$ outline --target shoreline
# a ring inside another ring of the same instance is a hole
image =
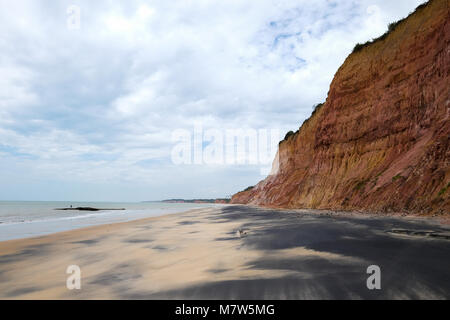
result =
[[[6,223],[0,223],[0,242],[17,239],[25,239],[62,232],[107,224],[118,223],[132,221],[154,217],[162,216],[173,213],[178,213],[195,209],[222,206],[217,204],[204,205],[204,204],[169,205],[162,203],[157,203],[156,206],[142,206],[138,204],[134,204],[125,210],[101,210],[93,212],[78,211],[75,207],[73,210],[63,211],[56,210],[47,204],[43,209],[29,205],[20,209],[25,213],[24,215],[16,214],[15,221],[8,221],[8,211],[6,215]],[[1,208],[3,212],[0,211],[0,220],[7,209]],[[8,209],[14,215],[16,209],[13,207]],[[28,210],[31,214],[25,214]]]
[[[443,226],[450,225],[450,215],[444,216],[426,216],[415,214],[393,213],[380,213],[357,211],[345,211],[326,209],[302,209],[276,208],[254,205],[230,204],[220,204],[216,207],[231,207],[235,206],[240,207],[246,207],[261,210],[271,210],[279,212],[295,212],[327,217],[342,218],[380,219],[387,218],[399,219],[407,221],[422,222],[429,225]],[[203,208],[195,208],[177,212],[167,213],[151,217],[133,219],[128,221],[124,221],[98,224],[60,231],[34,236],[13,239],[0,241],[0,244],[10,241],[15,241],[35,239],[76,231],[86,230],[104,226],[112,226],[137,222],[145,222],[149,220],[160,218],[167,216],[193,212],[214,207],[207,207]]]
[[[208,299],[393,299],[450,299],[450,281],[446,281],[450,264],[450,240],[429,237],[423,231],[428,230],[450,235],[450,226],[390,217],[372,218],[364,215],[342,216],[319,215],[310,210],[275,210],[258,207],[229,205],[218,207],[197,209],[131,221],[93,226],[31,238],[17,239],[0,242],[0,299]],[[365,286],[367,267],[372,264],[381,265],[384,279],[390,279],[380,292],[369,291]],[[66,289],[67,267],[73,265],[80,266],[82,290]],[[390,231],[407,230],[422,236],[411,236]]]
[[[0,251],[2,254],[2,245],[7,243],[20,242],[28,242],[26,241],[35,242],[32,240],[46,240],[49,238],[56,237],[56,238],[69,236],[69,237],[76,234],[79,235],[89,234],[91,232],[99,231],[106,228],[111,229],[111,230],[116,228],[125,227],[130,224],[145,223],[160,219],[161,218],[168,217],[180,214],[187,214],[193,211],[202,210],[204,209],[189,209],[189,210],[177,212],[169,213],[157,216],[142,218],[127,221],[107,223],[94,225],[84,227],[61,231],[30,237],[20,238],[0,241]]]

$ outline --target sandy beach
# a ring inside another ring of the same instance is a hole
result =
[[[361,216],[356,214],[334,216],[325,212],[320,213],[304,210],[275,210],[243,206],[225,206],[217,208],[207,208],[136,221],[98,226],[33,238],[0,242],[0,299],[450,299],[450,226],[432,221],[386,217]],[[66,285],[68,265],[78,265],[81,270],[81,290],[67,290]],[[380,265],[382,290],[367,290],[367,268],[371,265]]]

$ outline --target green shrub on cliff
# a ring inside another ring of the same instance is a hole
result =
[[[363,180],[365,181],[360,181],[355,185],[354,190],[355,191],[363,191],[367,183],[367,180]]]
[[[285,136],[284,140],[286,140],[290,137],[294,135],[294,132],[293,131],[289,131]]]
[[[366,44],[357,43],[354,48],[352,52],[353,53],[357,52],[359,51],[367,45],[368,45],[368,42],[364,43]]]
[[[438,196],[441,196],[445,194],[450,187],[450,181],[447,185],[447,186],[440,190],[440,193],[439,191]]]
[[[291,137],[298,133],[298,131],[294,132],[292,131],[290,131],[285,135],[284,139],[279,142],[279,144],[280,144],[285,141],[286,141]]]
[[[313,110],[312,115],[313,115],[325,104],[323,103],[319,103],[313,106]]]
[[[388,24],[388,29],[384,34],[377,38],[375,38],[364,43],[363,44],[359,43],[356,44],[352,52],[353,53],[357,52],[361,50],[367,46],[374,43],[378,41],[384,40],[389,34],[395,30],[398,25],[407,19],[407,17],[405,18]],[[425,7],[428,3],[428,1],[418,6],[410,15]]]
[[[395,176],[392,178],[393,183],[394,182],[402,178],[405,178],[399,174]]]

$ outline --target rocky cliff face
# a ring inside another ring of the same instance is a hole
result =
[[[252,189],[233,195],[232,203],[254,204],[273,207],[329,209],[408,212],[427,214],[433,213],[450,214],[450,147],[449,143],[450,127],[450,12],[448,0],[432,0],[395,26],[394,30],[373,43],[359,48],[347,58],[336,74],[330,88],[327,100],[296,133],[280,143],[278,154],[274,165],[278,170]]]

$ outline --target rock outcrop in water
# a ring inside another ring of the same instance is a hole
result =
[[[121,208],[117,209],[118,208],[108,209],[102,208],[84,207],[73,207],[68,208],[58,208],[54,210],[65,211],[121,211],[126,210],[125,208]]]
[[[253,204],[273,207],[333,209],[342,210],[365,210],[379,212],[407,212],[427,214],[450,214],[450,168],[449,164],[450,106],[450,12],[448,0],[430,0],[427,5],[422,5],[406,19],[391,27],[388,34],[366,45],[359,45],[340,68],[333,79],[326,102],[318,106],[309,120],[305,121],[299,130],[280,143],[275,165],[278,170],[253,188],[233,196],[232,203]]]

